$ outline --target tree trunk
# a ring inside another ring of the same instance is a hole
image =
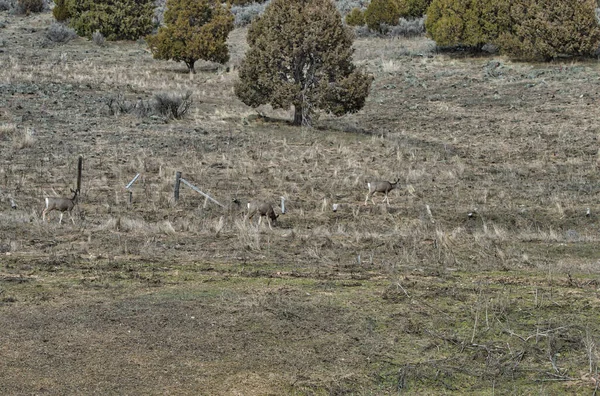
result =
[[[295,110],[294,115],[293,125],[299,126],[302,125],[303,118],[302,109],[301,105],[296,105],[294,106]]]
[[[186,64],[190,73],[195,74],[195,69],[194,67],[195,61],[191,60],[189,61],[185,61]]]

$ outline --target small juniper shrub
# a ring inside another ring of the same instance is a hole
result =
[[[270,0],[262,3],[253,2],[249,4],[243,5],[233,5],[231,11],[235,18],[234,23],[235,27],[242,27],[248,25],[257,17],[261,15],[264,11],[266,7],[270,2]]]
[[[365,22],[370,29],[381,34],[385,34],[389,26],[395,26],[398,22],[400,15],[399,10],[396,4],[396,0],[372,0],[364,14]]]
[[[44,0],[17,0],[16,13],[20,15],[28,15],[31,13],[38,13],[43,11],[44,7]]]
[[[191,98],[193,92],[189,91],[184,94],[174,93],[158,93],[154,95],[154,110],[159,114],[169,118],[180,119],[186,114],[193,102]]]
[[[346,15],[345,21],[347,25],[354,26],[362,26],[365,24],[365,20],[363,12],[361,9],[357,8],[353,8],[350,13]]]
[[[428,7],[431,4],[432,0],[397,0],[398,7],[400,12],[400,16],[406,18],[418,18],[423,17],[426,13]]]
[[[45,37],[50,41],[57,43],[65,43],[70,41],[78,37],[74,29],[68,27],[60,23],[55,22],[47,29]]]
[[[57,21],[61,22],[65,21],[71,17],[70,12],[68,1],[70,0],[54,0],[55,5],[53,9],[52,8],[52,13],[54,17]]]
[[[427,11],[427,17],[425,23],[427,35],[436,42],[440,48],[468,48],[472,50],[480,51],[486,43],[495,42],[500,34],[514,24],[510,21],[509,14],[512,0],[433,0]]]
[[[92,42],[97,45],[102,47],[106,45],[105,44],[106,41],[104,36],[100,31],[96,30],[92,35]]]

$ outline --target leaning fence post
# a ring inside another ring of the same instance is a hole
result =
[[[179,198],[180,181],[181,177],[181,172],[177,171],[176,174],[174,190],[174,196],[175,202],[178,202]]]
[[[132,203],[132,192],[130,189],[134,182],[139,178],[140,174],[141,173],[137,173],[136,175],[125,187],[129,194],[129,205],[133,204]]]
[[[203,192],[197,187],[190,183],[190,182],[183,178],[179,177],[179,180],[189,187],[193,190],[204,196],[207,199],[222,207],[226,207],[223,205],[207,194]]]

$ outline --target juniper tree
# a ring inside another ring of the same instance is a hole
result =
[[[251,24],[247,36],[249,48],[239,70],[239,79],[235,85],[235,93],[245,104],[254,107],[269,103],[275,108],[287,109],[294,106],[294,125],[308,124],[318,109],[338,116],[358,111],[363,107],[373,78],[352,64],[352,50],[353,32],[343,25],[341,17],[332,0],[273,0],[262,15]]]
[[[233,23],[234,19],[229,6],[223,6],[219,0],[167,0],[167,9],[164,15],[164,22],[166,26],[160,28],[156,35],[147,36],[147,41],[154,58],[166,60],[183,61],[190,72],[195,73],[194,65],[197,60],[201,59],[225,64],[230,59],[226,42],[228,34],[234,29]]]
[[[508,12],[509,0],[433,0],[427,11],[427,17],[425,23],[427,35],[435,41],[440,46],[450,46],[461,45],[480,50],[485,44],[494,42],[502,31],[508,28],[509,22]]]
[[[510,5],[510,16],[511,20],[510,29],[506,29],[499,37],[498,44],[502,51],[509,56],[525,60],[551,60],[558,57],[567,56],[592,56],[597,51],[600,44],[600,27],[595,13],[597,5],[596,0],[574,0],[570,1],[556,0],[511,0]]]
[[[154,12],[153,0],[65,0],[56,2],[56,10],[52,11],[57,20],[70,19],[69,24],[79,35],[91,38],[93,33],[98,31],[109,40],[133,40],[143,37],[152,31],[152,20]]]

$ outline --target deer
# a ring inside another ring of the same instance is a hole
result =
[[[259,227],[263,216],[266,218],[270,229],[272,230],[272,221],[276,221],[279,215],[275,214],[274,210],[270,204],[263,201],[252,201],[247,204],[248,212],[244,220],[249,220],[253,218],[257,214],[259,215],[259,219],[258,223]]]
[[[59,224],[61,224],[64,212],[68,211],[71,221],[75,224],[72,214],[72,210],[78,202],[79,195],[79,191],[70,190],[74,194],[72,198],[50,197],[45,197],[45,207],[42,213],[43,220],[45,223],[45,218],[47,213],[51,211],[56,210],[60,211],[60,215]]]
[[[376,193],[381,193],[385,194],[385,196],[381,203],[386,202],[389,206],[389,200],[388,193],[392,190],[396,188],[398,183],[399,183],[400,179],[398,179],[393,183],[386,181],[376,181],[367,183],[369,191],[366,197],[365,202],[367,206],[369,198],[370,198],[374,205],[373,195]]]

